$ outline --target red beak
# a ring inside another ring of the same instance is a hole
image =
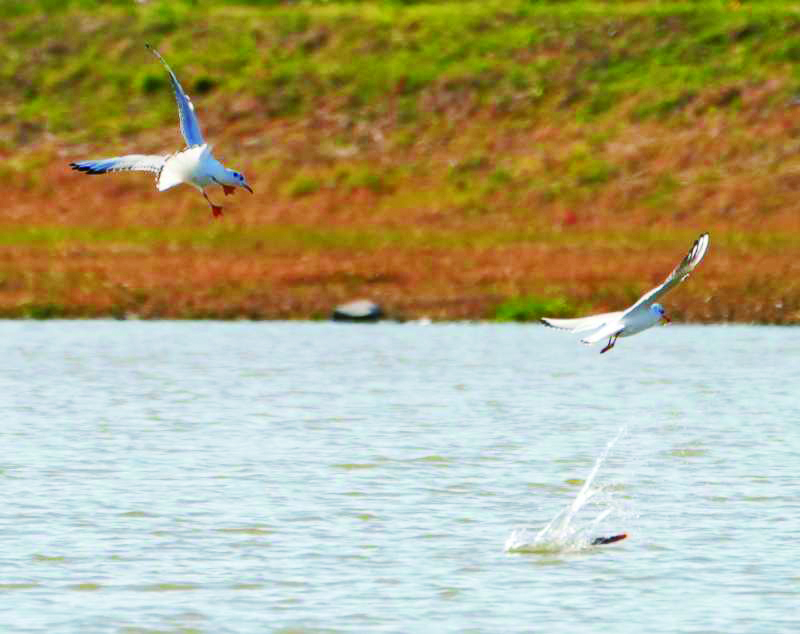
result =
[[[249,185],[245,183],[245,184],[242,185],[244,188],[252,194],[254,193],[252,189]]]

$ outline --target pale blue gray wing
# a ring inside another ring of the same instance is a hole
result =
[[[101,174],[110,172],[127,171],[143,171],[156,173],[160,171],[167,157],[156,155],[137,155],[139,154],[116,157],[79,161],[70,163],[70,167],[76,170],[84,172],[88,174]]]
[[[623,311],[599,314],[589,316],[581,318],[567,319],[541,318],[540,321],[545,325],[554,328],[566,330],[574,333],[587,331],[596,329],[607,323],[617,321],[622,317]]]
[[[198,120],[194,111],[194,107],[190,99],[181,86],[172,70],[157,50],[148,44],[145,44],[162,63],[168,72],[173,86],[178,107],[181,131],[188,147],[205,144],[200,128]]]
[[[638,300],[635,304],[625,311],[627,315],[642,306],[648,307],[672,288],[684,280],[702,260],[706,253],[709,245],[709,233],[702,233],[694,243],[688,253],[661,285],[649,291]]]

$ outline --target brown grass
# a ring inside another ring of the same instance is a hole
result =
[[[189,187],[158,194],[148,174],[128,174],[88,177],[68,170],[70,160],[107,154],[172,151],[181,145],[173,126],[91,145],[72,146],[48,135],[35,134],[11,150],[0,145],[0,191],[5,202],[0,228],[0,313],[6,316],[90,316],[298,318],[325,317],[337,303],[362,296],[381,302],[392,316],[444,319],[492,318],[500,303],[518,297],[566,298],[575,311],[620,308],[663,279],[702,230],[712,234],[709,256],[686,284],[665,299],[670,314],[683,320],[794,323],[800,319],[800,111],[789,98],[790,77],[778,74],[767,79],[711,87],[690,96],[668,117],[638,117],[635,97],[590,122],[577,117],[563,94],[523,118],[512,109],[435,85],[421,94],[414,124],[404,123],[401,100],[391,95],[373,108],[371,117],[359,117],[330,96],[304,115],[267,118],[254,98],[231,95],[200,107],[205,129],[223,160],[246,173],[256,192],[224,199],[218,190],[211,197],[225,203],[225,218],[215,223],[202,197]]]

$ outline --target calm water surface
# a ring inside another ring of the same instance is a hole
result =
[[[566,335],[536,326],[390,324],[359,326],[322,323],[106,322],[0,322],[3,370],[0,380],[1,486],[0,629],[10,632],[498,632],[800,632],[800,331],[790,328],[669,326],[623,340],[606,356]],[[597,533],[629,532],[628,541],[571,552],[511,554],[503,547],[514,528],[540,529],[573,500],[600,453],[621,432],[593,483],[601,490],[574,519],[576,529],[610,508]]]

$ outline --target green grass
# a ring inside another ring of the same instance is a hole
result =
[[[500,304],[496,309],[493,317],[495,321],[506,322],[512,321],[519,322],[526,322],[539,320],[543,317],[562,318],[568,318],[576,316],[579,308],[563,297],[547,298],[535,296],[522,296],[509,299]]]
[[[562,104],[579,121],[620,115],[661,119],[675,116],[692,103],[695,95],[715,85],[732,90],[713,107],[724,109],[736,108],[736,85],[780,74],[798,79],[800,16],[791,2],[750,2],[739,10],[720,2],[664,3],[531,2],[526,0],[489,0],[478,2],[314,2],[289,6],[276,2],[190,2],[106,3],[79,0],[65,3],[2,3],[0,33],[5,44],[0,54],[0,96],[19,121],[0,120],[0,126],[24,125],[74,141],[125,135],[175,121],[164,72],[142,44],[149,42],[160,48],[198,103],[198,110],[233,95],[256,97],[267,116],[300,116],[335,96],[358,113],[374,115],[388,96],[400,98],[399,124],[419,126],[422,95],[432,91],[532,117],[544,104]],[[625,104],[634,96],[634,107]]]
[[[579,249],[583,247],[595,247],[599,241],[609,250],[641,250],[670,248],[679,254],[698,236],[694,229],[675,230],[639,229],[610,235],[602,229],[575,230],[568,232],[538,229],[520,230],[466,230],[457,232],[433,229],[331,227],[321,228],[287,225],[268,225],[256,227],[137,227],[115,228],[57,226],[31,226],[21,227],[0,225],[0,247],[21,246],[58,250],[73,245],[84,245],[96,248],[128,246],[153,248],[170,247],[190,250],[263,251],[301,250],[315,252],[330,250],[354,250],[373,251],[386,248],[410,250],[425,249],[443,250],[458,249],[482,249],[544,244],[557,248]],[[758,232],[729,230],[714,237],[714,246],[743,252],[757,250],[792,252],[800,251],[800,236],[795,233],[762,231]]]

